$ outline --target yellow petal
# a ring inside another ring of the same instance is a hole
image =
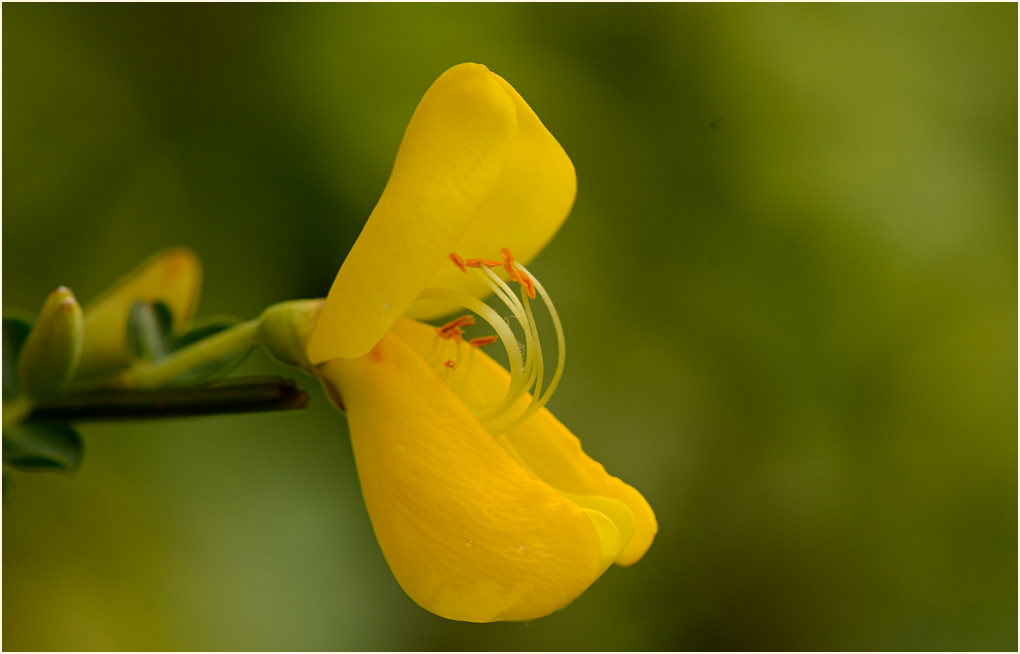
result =
[[[84,344],[78,371],[78,377],[86,377],[108,372],[127,365],[128,361],[126,343],[128,314],[134,301],[163,302],[172,310],[174,333],[181,333],[192,321],[198,303],[202,274],[200,262],[194,252],[185,248],[173,248],[157,254],[142,263],[136,270],[116,283],[102,295],[86,305],[84,316]]]
[[[521,468],[493,438],[418,354],[393,334],[388,334],[363,358],[333,360],[316,371],[332,395],[339,395],[346,407],[361,486],[375,532],[391,570],[407,594],[421,606],[445,618],[475,622],[534,619],[562,607],[586,589],[604,570],[600,532],[612,533],[615,526],[590,519],[588,513]]]
[[[550,412],[544,408],[506,435],[508,439],[534,472],[551,485],[568,492],[611,498],[627,506],[633,517],[633,535],[615,560],[618,565],[627,566],[636,563],[650,547],[657,530],[657,522],[653,511],[643,496],[635,489],[618,478],[608,474],[602,465],[585,454],[578,439]],[[610,511],[606,508],[607,515],[612,518]]]
[[[484,257],[498,260],[501,247],[509,248],[517,260],[526,265],[546,246],[566,219],[572,207],[576,194],[576,174],[569,157],[524,99],[503,79],[493,74],[514,101],[518,127],[513,147],[498,184],[478,212],[478,216],[452,250],[466,257]],[[453,265],[443,265],[427,286],[439,288],[452,288],[476,297],[488,295],[490,288],[475,275],[466,275]],[[444,315],[457,308],[432,303],[419,302],[406,313],[411,318],[430,319]]]
[[[498,257],[500,247],[509,247],[521,262],[527,262],[551,239],[571,209],[577,181],[569,158],[521,97],[504,80],[479,64],[462,64],[449,69],[428,90],[411,119],[385,190],[334,282],[307,351],[313,364],[339,357],[354,358],[367,352],[428,286],[458,288],[480,297],[488,292],[482,283],[460,272],[447,258],[452,251],[468,256]],[[440,315],[452,307],[434,304],[415,306],[417,314]]]
[[[618,478],[608,474],[603,466],[583,452],[580,442],[551,412],[543,408],[504,436],[508,445],[525,466],[545,482],[575,500],[582,506],[602,512],[617,524],[622,536],[632,534],[616,558],[615,563],[625,566],[636,563],[649,548],[657,531],[657,521],[649,504],[638,491]],[[468,373],[470,383],[461,386],[461,393],[476,392],[478,397],[490,403],[503,397],[509,384],[509,375],[503,367],[480,350],[475,350],[470,370],[459,368],[453,374]],[[395,324],[393,331],[419,352],[429,352],[434,340],[434,329],[421,323],[405,319]],[[632,516],[628,520],[624,506]]]
[[[307,350],[313,364],[339,357],[352,358],[365,354],[411,304],[428,281],[447,260],[448,256],[498,181],[512,146],[517,125],[513,102],[485,67],[466,63],[448,70],[430,87],[414,112],[401,144],[386,188],[336,277]]]
[[[623,536],[615,522],[602,512],[594,509],[582,508],[598,533],[601,546],[601,555],[600,570],[604,571],[611,565],[623,546]]]

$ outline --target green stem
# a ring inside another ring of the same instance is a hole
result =
[[[226,356],[258,344],[257,334],[261,319],[257,318],[236,325],[193,344],[155,362],[135,366],[121,374],[118,379],[118,386],[130,388],[155,388],[161,386],[185,373],[206,363],[218,360]]]

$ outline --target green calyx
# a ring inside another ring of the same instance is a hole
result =
[[[322,298],[311,300],[299,300],[284,302],[268,307],[260,317],[257,333],[257,338],[271,354],[282,362],[308,370],[311,368],[306,352],[307,342],[323,303]]]

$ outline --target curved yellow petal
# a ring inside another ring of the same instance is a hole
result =
[[[375,533],[391,570],[407,594],[424,608],[446,618],[474,622],[533,619],[559,609],[586,589],[604,571],[602,534],[612,537],[616,527],[598,515],[593,517],[518,465],[420,356],[394,334],[389,333],[364,358],[331,360],[316,371],[332,396],[340,396],[346,408],[360,481]]]
[[[625,566],[636,563],[649,548],[657,531],[657,521],[649,504],[638,491],[618,478],[608,474],[603,466],[583,452],[580,442],[551,412],[543,408],[503,436],[513,452],[526,467],[545,482],[586,508],[599,510],[616,523],[622,535],[632,534],[616,558],[615,563]],[[482,351],[475,349],[470,369],[458,368],[453,374],[467,374],[467,383],[460,385],[453,383],[462,394],[474,393],[476,397],[491,402],[502,397],[509,384],[509,373]],[[435,340],[435,330],[428,325],[405,319],[394,324],[394,332],[420,352],[429,352]]]
[[[575,170],[567,154],[531,108],[510,84],[497,75],[493,74],[514,102],[518,127],[513,147],[499,182],[478,212],[478,216],[452,250],[466,257],[483,257],[497,260],[502,247],[509,248],[519,262],[527,264],[546,246],[566,219],[574,203],[577,187]],[[452,265],[444,265],[427,286],[457,289],[475,297],[483,297],[489,294],[489,288],[477,275],[466,275]],[[455,309],[438,303],[418,302],[405,314],[412,318],[429,319],[444,315]]]
[[[135,301],[164,302],[172,312],[174,333],[181,333],[191,322],[197,308],[201,286],[202,272],[200,261],[192,250],[185,248],[173,248],[153,255],[132,272],[84,307],[84,340],[77,376],[82,378],[112,371],[128,364],[126,341],[129,310]]]
[[[534,472],[550,485],[568,492],[607,497],[618,501],[630,509],[633,519],[633,535],[615,560],[618,565],[629,566],[640,560],[651,545],[657,530],[657,522],[653,511],[645,498],[635,489],[618,478],[608,474],[602,465],[585,454],[578,439],[550,412],[544,408],[506,435],[508,439]]]
[[[462,64],[447,71],[429,88],[414,113],[401,143],[388,184],[334,281],[307,349],[310,361],[316,363],[340,357],[351,358],[365,354],[408,307],[444,263],[451,265],[447,258],[499,180],[512,147],[517,127],[515,104],[484,65]]]
[[[498,258],[501,247],[509,247],[519,261],[526,263],[552,238],[570,211],[576,192],[576,176],[569,158],[524,100],[506,81],[479,64],[462,64],[449,69],[430,87],[413,115],[402,142],[387,186],[334,282],[307,351],[312,364],[339,357],[352,358],[365,354],[404,312],[420,317],[443,315],[454,308],[442,303],[413,303],[423,289],[429,286],[462,290],[478,297],[488,294],[488,288],[474,276],[464,275],[447,258],[452,251],[470,257]]]
[[[616,541],[615,548],[610,550],[607,546],[607,539],[603,538],[603,553],[612,552],[605,563],[606,567],[618,560],[621,553],[632,540],[636,526],[634,515],[630,508],[622,502],[611,497],[596,495],[589,495],[574,493],[569,493],[558,488],[557,491],[590,513],[597,512],[602,515],[613,524],[616,532]]]
[[[585,513],[598,533],[601,549],[600,571],[604,571],[611,565],[623,546],[623,537],[616,523],[605,514],[595,509],[581,508]]]

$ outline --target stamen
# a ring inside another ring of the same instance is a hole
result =
[[[458,254],[451,252],[449,258],[461,271],[466,273],[468,268],[497,267],[504,264],[502,262],[483,258],[465,258]]]
[[[497,275],[490,270],[482,268],[481,272],[487,284],[497,297],[513,311],[513,316],[521,323],[523,316],[523,308],[513,292]]]
[[[525,290],[530,299],[536,299],[535,291],[533,283],[528,273],[524,272],[517,266],[512,253],[508,248],[502,248],[501,253],[503,256],[503,264],[508,274],[510,281],[520,283]]]
[[[525,342],[520,352],[525,364],[519,371],[522,384],[508,390],[502,402],[479,414],[481,420],[495,420],[513,408],[523,394],[533,387],[536,374],[536,363],[541,361],[541,346],[538,340],[537,330],[517,297],[506,284],[490,270],[483,268],[482,273],[489,286],[511,311],[513,316],[524,330]]]
[[[474,312],[488,323],[499,336],[507,355],[511,382],[503,401],[494,406],[478,406],[473,409],[480,420],[484,422],[495,418],[509,410],[520,396],[531,386],[518,342],[507,322],[487,304],[473,297],[451,289],[426,288],[419,297],[423,300],[439,300],[458,304]],[[471,357],[475,349],[470,347],[467,355]]]
[[[514,264],[514,260],[512,252],[507,248],[501,248],[501,254],[503,257],[503,264],[511,280],[516,282],[516,274]]]
[[[502,341],[507,354],[509,364],[510,384],[502,400],[489,405],[479,406],[468,404],[490,432],[498,437],[516,427],[543,407],[551,397],[561,378],[565,361],[565,341],[559,317],[547,292],[525,267],[515,261],[509,248],[501,248],[502,262],[480,258],[465,258],[453,252],[448,257],[466,274],[468,268],[474,268],[494,294],[510,311],[510,315],[503,317],[489,305],[473,297],[451,289],[427,288],[419,298],[423,300],[440,300],[459,304],[481,317],[495,330],[497,334],[469,339],[464,370],[469,370],[475,349]],[[547,308],[554,327],[557,343],[557,365],[548,386],[543,388],[546,368],[537,325],[529,302],[540,296]],[[447,342],[453,340],[455,357],[442,362],[447,372],[456,368],[463,357],[461,346],[464,342],[464,328],[476,324],[472,315],[463,315],[436,329],[441,347],[435,358],[430,357],[433,366],[443,360]],[[505,267],[510,282],[521,284],[520,296],[489,268]],[[512,318],[518,322],[524,334],[524,343],[520,343],[509,323]],[[468,375],[464,373],[452,378],[453,386],[460,387]],[[520,406],[522,397],[530,398],[526,405]]]
[[[519,281],[524,288],[529,298],[533,300],[536,298],[535,286],[533,281],[527,273],[519,272]]]
[[[463,257],[455,253],[450,253],[449,256],[450,260],[463,272],[467,273],[466,266],[466,262]]]
[[[504,345],[510,362],[512,372],[522,368],[522,363],[516,340],[507,324],[491,307],[479,300],[463,293],[447,289],[427,288],[420,294],[420,299],[427,300],[436,300],[456,303],[472,311],[485,320],[496,331]]]
[[[534,404],[521,416],[517,423],[506,429],[510,429],[543,407],[549,400],[556,389],[564,371],[565,363],[565,337],[559,316],[549,295],[537,279],[532,278],[536,289],[546,306],[552,320],[557,340],[557,365],[549,385]],[[519,263],[517,265],[523,273],[530,276],[530,272]]]
[[[453,320],[438,328],[437,332],[440,337],[444,339],[452,339],[459,343],[462,342],[462,337],[464,333],[462,327],[469,326],[476,324],[472,315],[464,315]]]
[[[467,267],[478,268],[482,268],[483,266],[490,267],[497,267],[503,264],[499,261],[490,260],[482,258],[471,258],[466,260],[465,264]]]

